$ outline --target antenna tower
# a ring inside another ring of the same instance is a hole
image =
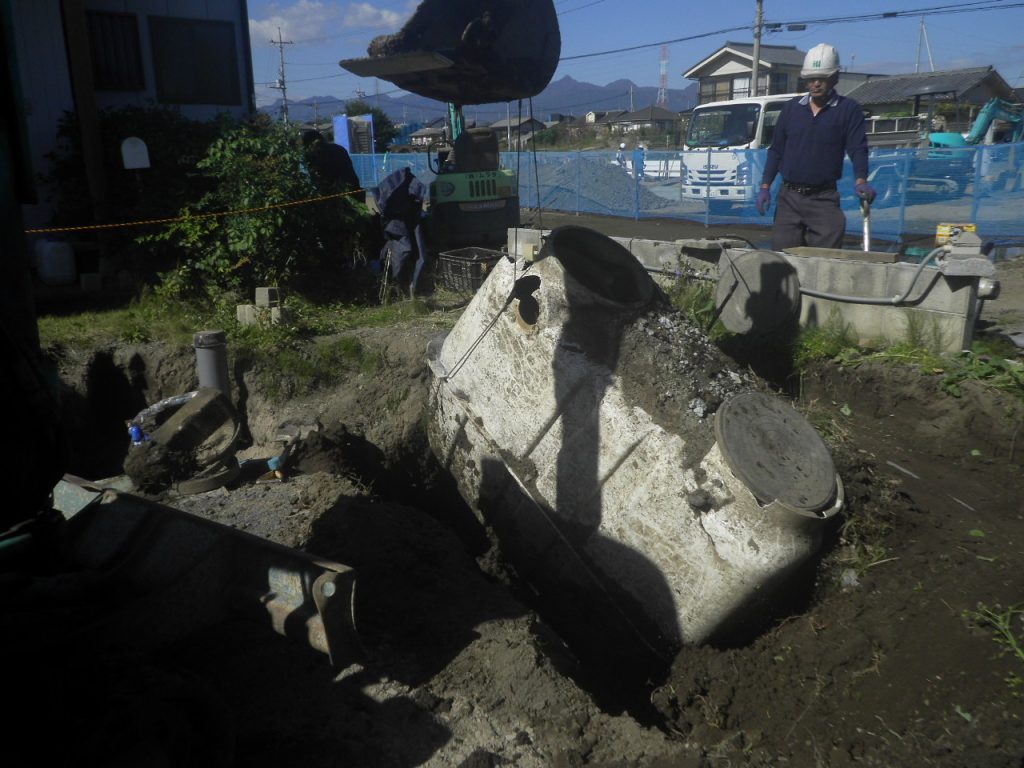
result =
[[[282,116],[284,124],[289,122],[287,94],[286,88],[285,71],[284,54],[283,56],[284,45],[292,44],[292,41],[283,41],[281,38],[281,32],[278,27],[278,39],[269,41],[279,48],[280,63],[279,68],[279,75],[275,84],[268,86],[271,88],[282,90]]]
[[[667,45],[661,46],[660,65],[659,88],[655,105],[666,108],[668,100],[667,94],[668,80],[668,70],[669,54]]]

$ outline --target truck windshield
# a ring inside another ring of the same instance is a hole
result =
[[[719,147],[744,145],[754,141],[761,107],[759,104],[734,104],[717,106],[711,105],[694,111],[687,133],[686,144],[690,147]]]

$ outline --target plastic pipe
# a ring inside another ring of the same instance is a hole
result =
[[[800,293],[813,297],[843,302],[873,305],[898,305],[904,302],[912,289],[925,266],[931,261],[946,250],[944,247],[938,247],[932,251],[923,259],[915,272],[910,284],[904,292],[892,298],[858,297],[818,291],[801,287]]]
[[[226,334],[220,330],[208,330],[196,333],[194,337],[197,371],[200,388],[206,387],[217,389],[230,398],[230,386],[228,374]]]

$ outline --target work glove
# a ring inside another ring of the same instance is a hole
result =
[[[760,215],[765,215],[771,202],[771,197],[770,190],[762,188],[759,192],[756,202],[756,206],[757,210]]]
[[[876,197],[876,192],[872,186],[866,182],[862,182],[855,185],[855,189],[857,196],[864,200],[869,204],[873,203]]]

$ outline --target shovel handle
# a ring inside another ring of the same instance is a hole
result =
[[[862,198],[860,200],[860,207],[863,217],[863,249],[865,252],[870,251],[870,241],[871,237],[870,232],[870,204],[866,199]]]

